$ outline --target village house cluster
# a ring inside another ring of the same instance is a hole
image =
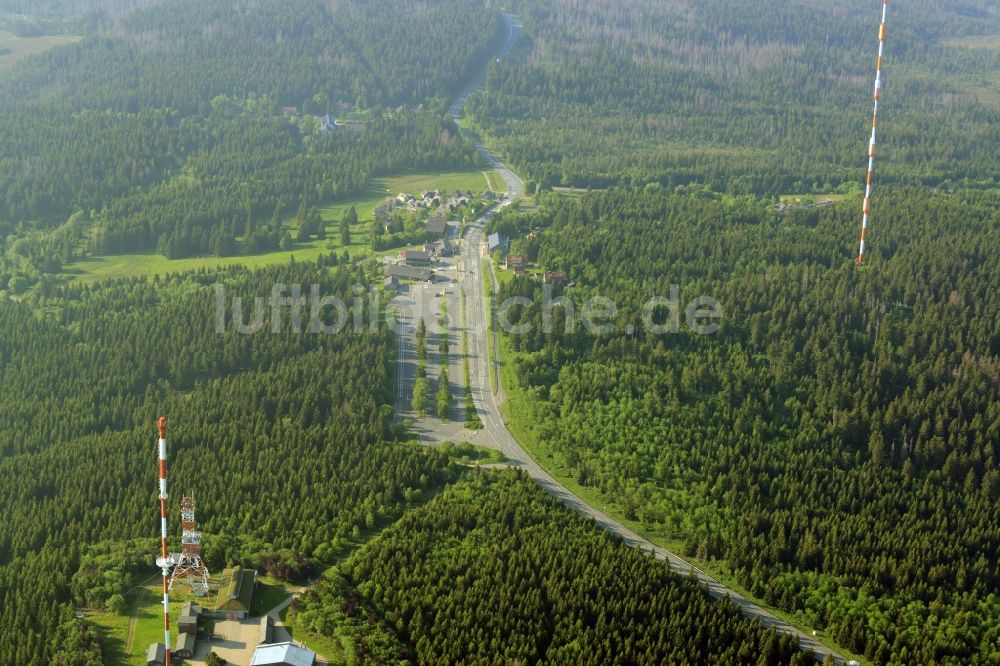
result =
[[[449,194],[436,190],[424,190],[418,196],[407,193],[400,193],[384,200],[374,209],[375,222],[385,234],[390,235],[399,231],[400,220],[407,220],[406,225],[423,224],[416,227],[421,245],[400,250],[397,262],[387,266],[384,286],[387,290],[399,291],[403,281],[430,281],[433,277],[433,265],[440,260],[454,256],[456,252],[455,242],[459,235],[463,220],[459,218],[464,212],[474,214],[498,200],[493,192],[487,191],[477,195],[470,191],[455,190]]]

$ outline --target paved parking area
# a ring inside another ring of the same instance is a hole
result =
[[[195,657],[184,661],[192,666],[205,666],[208,655],[213,651],[233,666],[245,666],[250,663],[254,650],[258,644],[259,635],[260,617],[243,620],[222,620],[216,621],[214,634],[220,638],[209,641],[199,641],[196,647]],[[277,643],[292,640],[290,636],[280,620],[280,612],[292,602],[290,596],[286,601],[267,613],[274,619],[272,642]],[[327,663],[322,655],[317,655],[317,666]]]
[[[239,666],[249,665],[254,650],[258,643],[259,633],[259,618],[241,621],[235,620],[220,620],[215,623],[215,634],[220,639],[209,641],[198,641],[195,657],[185,661],[193,666],[204,666],[208,655],[213,651],[229,663]]]

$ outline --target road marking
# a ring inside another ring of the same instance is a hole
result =
[[[627,542],[642,549],[649,548],[673,570],[685,574],[693,569],[701,582],[716,598],[727,595],[745,612],[768,626],[774,626],[784,633],[798,637],[803,648],[821,654],[833,654],[836,662],[843,663],[842,657],[791,625],[778,619],[756,604],[730,590],[683,559],[643,538],[576,496],[559,483],[527,454],[502,422],[495,396],[485,389],[485,374],[488,364],[488,346],[486,336],[476,335],[480,381],[479,393],[472,391],[477,412],[486,414],[487,434],[515,465],[524,469],[548,492],[577,512],[592,518],[605,529],[621,536]],[[480,319],[478,323],[486,324],[483,286],[477,281],[476,250],[481,258],[484,250],[479,244],[480,228],[474,225],[467,234],[470,287],[479,289],[474,308]],[[508,195],[500,207],[501,209],[523,194],[524,182],[494,154],[478,141],[477,148],[489,164],[499,171],[508,188]],[[512,50],[523,24],[504,13],[509,38],[503,48],[503,58]],[[478,77],[453,105],[450,110],[456,122],[469,96],[483,83]],[[477,225],[489,219],[491,210],[475,221]]]

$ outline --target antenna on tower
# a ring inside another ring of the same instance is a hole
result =
[[[195,501],[193,497],[184,496],[181,501],[182,551],[176,560],[170,584],[170,590],[178,580],[185,581],[193,591],[196,596],[205,596],[209,590],[209,573],[200,555],[202,544],[201,540],[202,534],[197,529],[197,524],[195,518]]]
[[[171,666],[169,610],[169,585],[170,569],[174,562],[168,552],[167,533],[167,468],[166,457],[167,443],[166,439],[167,421],[165,417],[160,417],[158,421],[159,438],[158,442],[159,478],[159,495],[161,514],[161,555],[155,562],[161,568],[162,576],[165,653],[165,666]]]
[[[872,119],[872,130],[869,145],[869,157],[866,190],[863,206],[863,219],[860,240],[859,253],[856,259],[857,265],[861,266],[863,262],[869,217],[871,209],[871,197],[874,169],[875,144],[876,138],[875,132],[879,101],[882,87],[881,76],[886,30],[886,19],[888,0],[883,0],[882,17],[879,33],[879,43],[874,94],[874,109]]]

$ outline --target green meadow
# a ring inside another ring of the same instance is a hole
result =
[[[0,31],[0,72],[7,70],[20,60],[53,48],[78,41],[79,37],[64,35],[57,35],[34,37],[17,37],[8,32]]]
[[[88,283],[108,279],[160,275],[236,265],[256,267],[287,263],[291,261],[315,261],[320,254],[341,253],[346,249],[353,259],[375,256],[369,242],[371,224],[374,218],[374,207],[383,199],[401,192],[417,194],[424,190],[437,189],[446,192],[458,190],[480,193],[487,189],[490,178],[502,180],[495,172],[471,172],[404,173],[376,180],[364,195],[337,201],[320,207],[320,212],[326,226],[327,240],[312,239],[305,242],[296,242],[293,249],[249,256],[217,257],[201,257],[172,260],[158,254],[126,254],[89,257],[66,266],[63,276],[70,281]],[[340,244],[339,223],[351,206],[357,207],[358,223],[351,228],[351,244],[347,246]],[[293,234],[297,227],[294,218],[288,218],[285,225]]]

